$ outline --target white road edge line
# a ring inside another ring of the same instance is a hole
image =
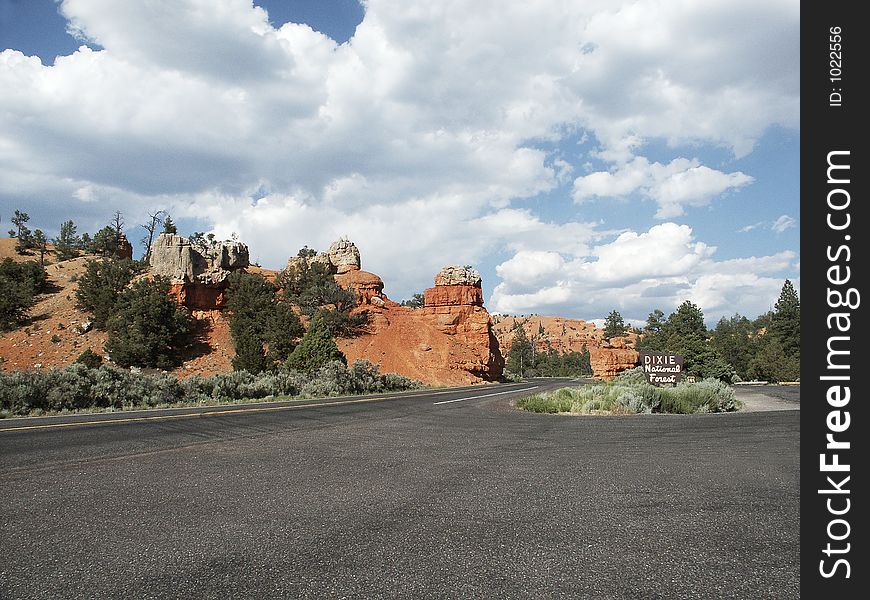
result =
[[[519,392],[528,391],[535,389],[541,386],[533,386],[533,387],[522,389],[517,389],[493,393],[464,398],[460,398],[451,400],[436,402],[432,405],[438,405],[457,402],[462,401],[482,398],[487,397]]]

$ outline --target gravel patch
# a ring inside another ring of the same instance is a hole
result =
[[[740,412],[758,412],[767,411],[800,410],[800,386],[793,385],[787,386],[755,385],[751,386],[734,386],[735,396],[745,404]]]

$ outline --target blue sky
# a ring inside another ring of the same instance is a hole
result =
[[[240,235],[263,266],[278,268],[303,245],[322,249],[341,235],[360,246],[364,268],[382,275],[389,295],[398,300],[431,285],[433,275],[445,263],[473,264],[482,272],[487,307],[495,312],[601,319],[614,307],[631,321],[642,321],[654,307],[669,312],[687,298],[701,305],[709,323],[736,312],[754,317],[772,306],[786,277],[799,284],[799,6],[797,1],[692,3],[639,1],[589,3],[472,1],[444,4],[413,0],[321,1],[180,0],[170,3],[119,3],[108,0],[0,0],[0,227],[17,207],[50,235],[69,217],[83,230],[95,230],[121,209],[133,241],[148,210],[168,209],[183,229]]]

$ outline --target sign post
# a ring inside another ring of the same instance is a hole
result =
[[[654,385],[671,384],[675,385],[683,376],[684,358],[679,355],[657,352],[642,352],[640,355],[643,372],[648,383]]]

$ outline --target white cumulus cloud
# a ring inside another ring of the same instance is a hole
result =
[[[702,206],[708,204],[712,199],[726,191],[740,188],[752,182],[754,178],[739,171],[726,173],[701,165],[697,159],[678,158],[667,164],[651,163],[644,157],[639,156],[611,171],[599,171],[574,179],[573,197],[576,202],[582,202],[592,197],[607,198],[621,198],[636,192],[657,202],[659,207],[656,218],[670,218],[684,214],[686,206]]]

